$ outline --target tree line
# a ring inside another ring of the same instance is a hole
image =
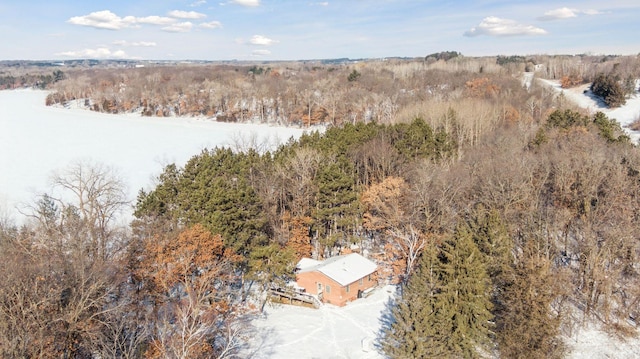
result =
[[[77,69],[68,72],[66,80],[54,84],[46,104],[62,104],[75,100],[95,111],[111,113],[139,112],[142,116],[204,116],[227,122],[256,122],[303,126],[320,124],[327,125],[373,121],[383,123],[407,122],[418,116],[425,118],[429,113],[404,113],[424,104],[426,100],[437,102],[444,100],[454,101],[466,96],[466,83],[480,77],[494,85],[499,91],[480,93],[475,97],[494,97],[495,102],[503,103],[508,102],[517,107],[525,100],[519,81],[510,76],[513,70],[497,65],[495,60],[456,57],[447,61],[423,62],[396,60],[382,63],[370,61],[354,64],[334,65],[295,63],[275,63],[268,67],[220,65],[164,66],[144,68],[108,69]],[[482,76],[477,74],[482,67]]]

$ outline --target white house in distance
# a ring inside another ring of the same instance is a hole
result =
[[[297,285],[305,289],[307,293],[317,295],[323,302],[341,306],[360,297],[369,290],[377,285],[377,264],[356,253],[337,256],[323,261],[319,261],[308,258],[302,258],[297,265],[296,281]]]

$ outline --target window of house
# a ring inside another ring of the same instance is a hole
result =
[[[371,281],[371,274],[369,274],[368,277],[368,281]]]
[[[326,284],[328,285],[325,285],[325,289],[327,294],[328,294],[331,292],[331,288],[330,285]]]
[[[350,291],[350,287],[348,284],[346,287],[346,293],[349,293]]]
[[[359,281],[359,285],[361,285],[362,287],[363,283],[363,278],[360,278]]]

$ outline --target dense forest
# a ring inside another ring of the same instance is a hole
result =
[[[624,88],[626,78],[640,78],[640,61],[635,57],[529,57],[468,58],[449,52],[414,60],[318,66],[303,63],[236,66],[229,65],[114,69],[79,69],[63,73],[51,86],[50,104],[80,101],[92,110],[119,113],[138,110],[143,116],[207,116],[226,121],[256,121],[303,126],[323,124],[327,130],[310,132],[269,152],[248,143],[236,148],[206,148],[182,166],[166,165],[154,188],[137,196],[133,223],[122,225],[116,220],[126,201],[122,184],[110,169],[95,163],[76,163],[54,175],[51,184],[71,193],[66,201],[43,195],[35,200],[25,225],[0,222],[0,271],[5,283],[0,289],[0,352],[3,357],[235,358],[252,335],[251,318],[265,308],[268,289],[293,279],[295,263],[302,257],[324,258],[363,249],[381,266],[378,281],[397,284],[401,292],[389,314],[393,318],[379,335],[379,351],[390,357],[455,357],[560,358],[568,354],[562,336],[595,319],[620,336],[635,335],[640,307],[640,196],[640,155],[618,124],[602,113],[587,113],[575,108],[562,96],[536,83],[523,84],[521,74],[525,70],[567,85],[605,79]]]

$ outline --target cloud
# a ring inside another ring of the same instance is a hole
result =
[[[255,50],[252,52],[252,56],[266,56],[271,54],[271,51],[264,49],[257,49],[259,50]]]
[[[329,2],[313,2],[315,3],[310,3],[310,5],[326,6],[330,5],[329,4]]]
[[[172,18],[167,17],[155,16],[148,16],[146,17],[134,18],[136,23],[144,24],[159,25],[168,25],[176,22],[176,20]]]
[[[114,45],[120,46],[141,47],[154,47],[158,45],[154,42],[148,42],[144,41],[136,42],[128,42],[125,40],[118,40],[113,42]]]
[[[256,7],[260,6],[260,0],[231,0],[230,3],[248,7]]]
[[[538,20],[546,21],[559,20],[577,17],[582,14],[589,15],[594,15],[601,14],[601,12],[597,10],[591,9],[585,10],[581,10],[564,7],[545,12],[543,16],[539,17],[538,16]]]
[[[222,23],[218,21],[210,21],[212,22],[208,22],[199,24],[200,27],[209,29],[213,29],[222,28]]]
[[[108,10],[93,12],[87,15],[72,17],[66,22],[76,25],[93,27],[103,29],[114,30],[118,30],[135,25],[136,22],[134,17],[128,17],[122,18]]]
[[[572,9],[565,7],[562,8],[560,8],[553,10],[545,12],[544,14],[545,15],[538,18],[540,20],[548,20],[565,19],[570,18],[577,17],[577,11],[576,9]]]
[[[254,35],[249,41],[250,44],[254,45],[265,46],[269,46],[273,44],[279,42],[274,40],[273,40],[261,35]]]
[[[513,20],[500,18],[492,16],[483,19],[477,27],[474,27],[464,33],[464,36],[473,37],[482,35],[493,36],[517,36],[540,35],[548,34],[544,29],[543,29],[530,25],[521,24]]]
[[[586,15],[596,15],[603,14],[603,12],[593,9],[582,10],[581,12]]]
[[[192,29],[193,25],[191,22],[183,22],[179,23],[176,23],[166,27],[163,27],[162,30],[169,32],[182,32],[180,33],[188,32]]]
[[[116,30],[120,30],[126,28],[139,26],[139,24],[168,25],[177,21],[173,18],[157,16],[137,17],[131,16],[121,17],[108,10],[94,12],[83,16],[71,17],[67,22],[74,25],[87,26],[101,29]]]
[[[206,14],[200,13],[193,11],[188,11],[173,10],[168,13],[168,15],[174,18],[185,19],[201,19],[206,17]]]
[[[101,47],[96,49],[87,49],[75,51],[71,51],[63,52],[56,54],[57,55],[74,58],[95,58],[99,59],[112,58],[116,58],[120,59],[125,58],[129,58],[124,51],[120,50],[114,51],[113,52],[109,49],[105,47]]]
[[[193,7],[197,7],[203,5],[207,3],[205,0],[199,0],[197,1],[196,1],[190,4],[189,6]]]

